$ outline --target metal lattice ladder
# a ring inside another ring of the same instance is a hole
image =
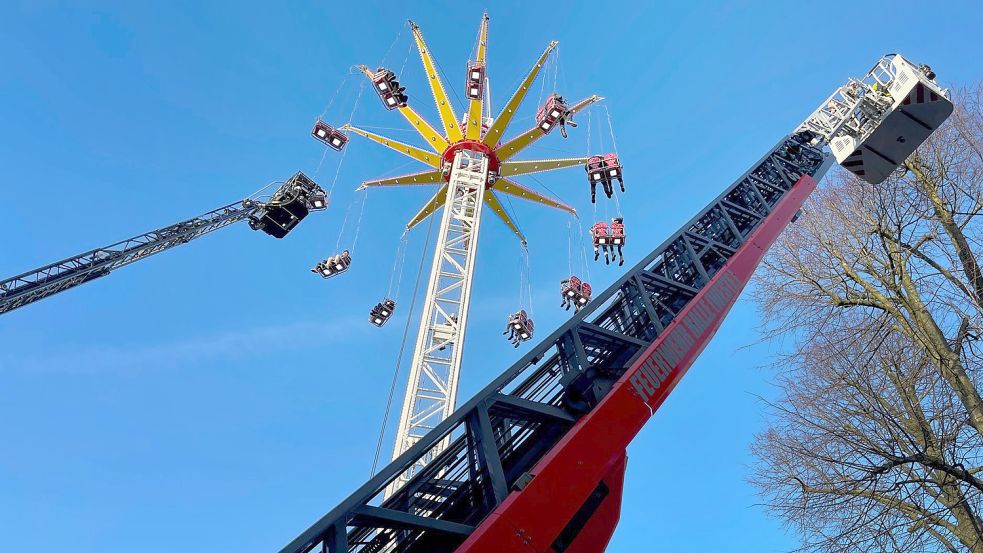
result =
[[[451,414],[454,409],[474,270],[483,196],[488,179],[488,159],[483,153],[463,150],[456,153],[451,167],[447,194],[419,330],[393,452],[394,459],[404,452]],[[393,493],[440,452],[436,450],[420,459],[389,487],[387,495]]]

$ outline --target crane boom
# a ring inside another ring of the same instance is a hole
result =
[[[326,205],[323,190],[303,174],[298,172],[284,184],[266,201],[251,197],[213,210],[184,221],[138,235],[122,241],[86,252],[0,281],[0,315],[109,274],[113,270],[190,241],[242,220],[249,220],[252,228],[279,237],[286,234],[312,209],[323,209]]]
[[[652,416],[712,338],[770,246],[791,221],[838,155],[828,149],[829,140],[849,136],[863,149],[872,138],[891,132],[903,148],[917,147],[928,135],[913,127],[931,120],[940,125],[947,115],[907,122],[892,119],[905,103],[900,97],[876,110],[853,117],[855,125],[841,125],[825,134],[804,126],[784,138],[710,204],[567,322],[283,549],[280,553],[306,553],[316,549],[332,553],[415,552],[467,553],[512,551],[583,553],[604,551],[619,517],[627,446]],[[952,107],[930,75],[911,72],[905,90],[917,96],[916,83],[938,92],[937,115]],[[395,493],[385,494],[388,486],[423,457],[431,460]],[[878,151],[885,160],[899,151]],[[871,83],[860,94],[877,92]]]

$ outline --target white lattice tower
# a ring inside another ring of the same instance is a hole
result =
[[[394,458],[410,447],[454,410],[475,263],[483,197],[488,179],[488,158],[480,152],[461,150],[456,153],[450,175],[446,200],[440,226],[418,334],[393,452]],[[428,458],[402,476],[405,481],[428,462]]]

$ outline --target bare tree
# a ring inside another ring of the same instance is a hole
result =
[[[879,185],[869,185],[840,170],[808,203],[805,215],[783,235],[767,258],[753,294],[764,315],[769,336],[787,338],[794,346],[779,362],[782,397],[774,405],[769,429],[757,437],[753,450],[760,461],[753,479],[771,509],[801,535],[804,549],[818,551],[983,551],[983,401],[980,382],[983,329],[983,269],[980,264],[983,202],[983,85],[957,93],[957,112],[891,178]]]

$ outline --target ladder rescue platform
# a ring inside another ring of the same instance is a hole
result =
[[[828,143],[837,162],[869,183],[878,184],[894,171],[949,117],[954,109],[947,92],[934,81],[935,74],[928,65],[917,65],[896,54],[889,54],[882,58],[863,80],[852,79],[833,94],[799,129],[815,131]]]

